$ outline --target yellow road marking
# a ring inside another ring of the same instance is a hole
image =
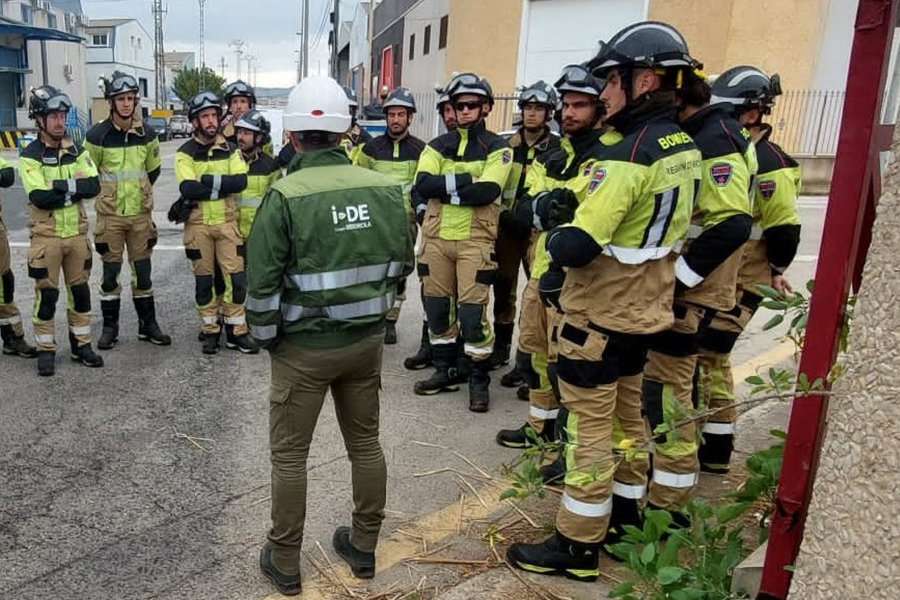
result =
[[[437,548],[440,542],[456,532],[456,525],[460,508],[458,503],[454,503],[433,513],[425,515],[401,527],[404,532],[423,538],[430,548]],[[376,555],[377,574],[423,552],[422,539],[417,539],[394,532],[379,539]],[[733,378],[736,384],[741,383],[747,377],[756,373],[759,368],[778,364],[794,354],[794,344],[785,340],[772,348],[733,368]],[[469,521],[485,518],[508,504],[499,500],[501,487],[480,489],[481,496],[487,507],[482,505],[473,498],[468,498],[464,517]],[[302,600],[330,600],[347,597],[342,589],[337,589],[335,584],[317,573],[315,577],[304,578]],[[343,561],[337,558],[331,570],[317,548],[308,550],[318,565],[329,572],[331,576],[339,578],[351,588],[363,582],[356,579]],[[278,600],[286,597],[276,593],[267,596],[262,600]],[[331,553],[330,543],[321,545]]]

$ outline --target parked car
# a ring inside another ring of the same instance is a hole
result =
[[[156,133],[160,141],[166,141],[170,138],[168,123],[166,119],[161,117],[147,117],[144,121],[145,125],[153,129]]]
[[[180,136],[186,138],[190,136],[192,132],[192,127],[186,116],[180,115],[173,115],[169,121],[169,133],[172,138]]]

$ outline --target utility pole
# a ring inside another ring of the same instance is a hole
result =
[[[220,74],[223,79],[225,76],[225,70],[227,66],[226,59],[226,58],[223,54],[220,58]]]
[[[309,16],[309,0],[303,0],[303,14],[302,29],[303,33],[302,60],[302,77],[306,78],[308,74],[309,53],[310,47]]]
[[[205,66],[204,23],[204,5],[207,0],[198,0],[200,11],[199,27],[200,31],[200,68],[199,77],[200,89],[203,90],[205,86],[205,72],[206,64]]]
[[[248,54],[243,57],[246,62],[246,69],[247,77],[248,81],[247,82],[252,84],[252,63],[258,59],[255,56]]]
[[[243,53],[242,49],[245,44],[243,40],[239,39],[235,39],[229,43],[229,47],[235,48],[236,60],[236,81],[241,79],[241,58]]]
[[[332,49],[331,66],[331,71],[332,77],[338,80],[340,74],[339,71],[339,58],[340,47],[339,36],[341,28],[340,13],[340,0],[334,0],[333,7],[334,7],[332,15],[333,19],[333,39],[334,41]]]
[[[162,0],[153,0],[152,10],[154,21],[154,61],[156,85],[154,90],[155,94],[155,108],[164,108],[168,99],[167,88],[165,78],[165,59],[163,35],[163,16],[165,12]]]
[[[374,71],[374,48],[375,26],[374,12],[375,8],[375,0],[369,0],[368,33],[369,73],[363,75],[368,78],[368,82],[364,81],[363,93],[367,90],[369,91],[371,96]]]

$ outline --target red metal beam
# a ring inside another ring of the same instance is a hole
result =
[[[894,26],[897,18],[897,0],[859,0],[840,135],[808,323],[799,371],[806,374],[809,380],[825,379],[835,359],[848,290],[854,275],[858,277],[865,259],[869,234],[872,223],[880,178],[877,148],[881,106]],[[758,600],[786,600],[792,576],[787,568],[794,563],[800,547],[812,486],[819,460],[828,402],[823,396],[796,397],[791,412],[783,466],[777,491],[769,542]]]

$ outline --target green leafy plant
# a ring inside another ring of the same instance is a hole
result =
[[[634,578],[621,584],[611,591],[610,597],[626,600],[724,600],[746,597],[733,594],[730,590],[731,578],[734,569],[743,557],[740,526],[729,526],[725,514],[704,501],[694,500],[689,503],[684,512],[692,524],[687,528],[673,527],[673,517],[668,511],[646,510],[642,528],[627,526],[620,542],[609,547],[609,551],[623,562]]]
[[[205,67],[203,71],[203,86],[200,85],[200,68],[187,68],[179,70],[176,75],[172,84],[173,91],[180,100],[186,104],[197,94],[201,91],[207,90],[212,92],[221,97],[223,90],[225,80],[208,67]]]

